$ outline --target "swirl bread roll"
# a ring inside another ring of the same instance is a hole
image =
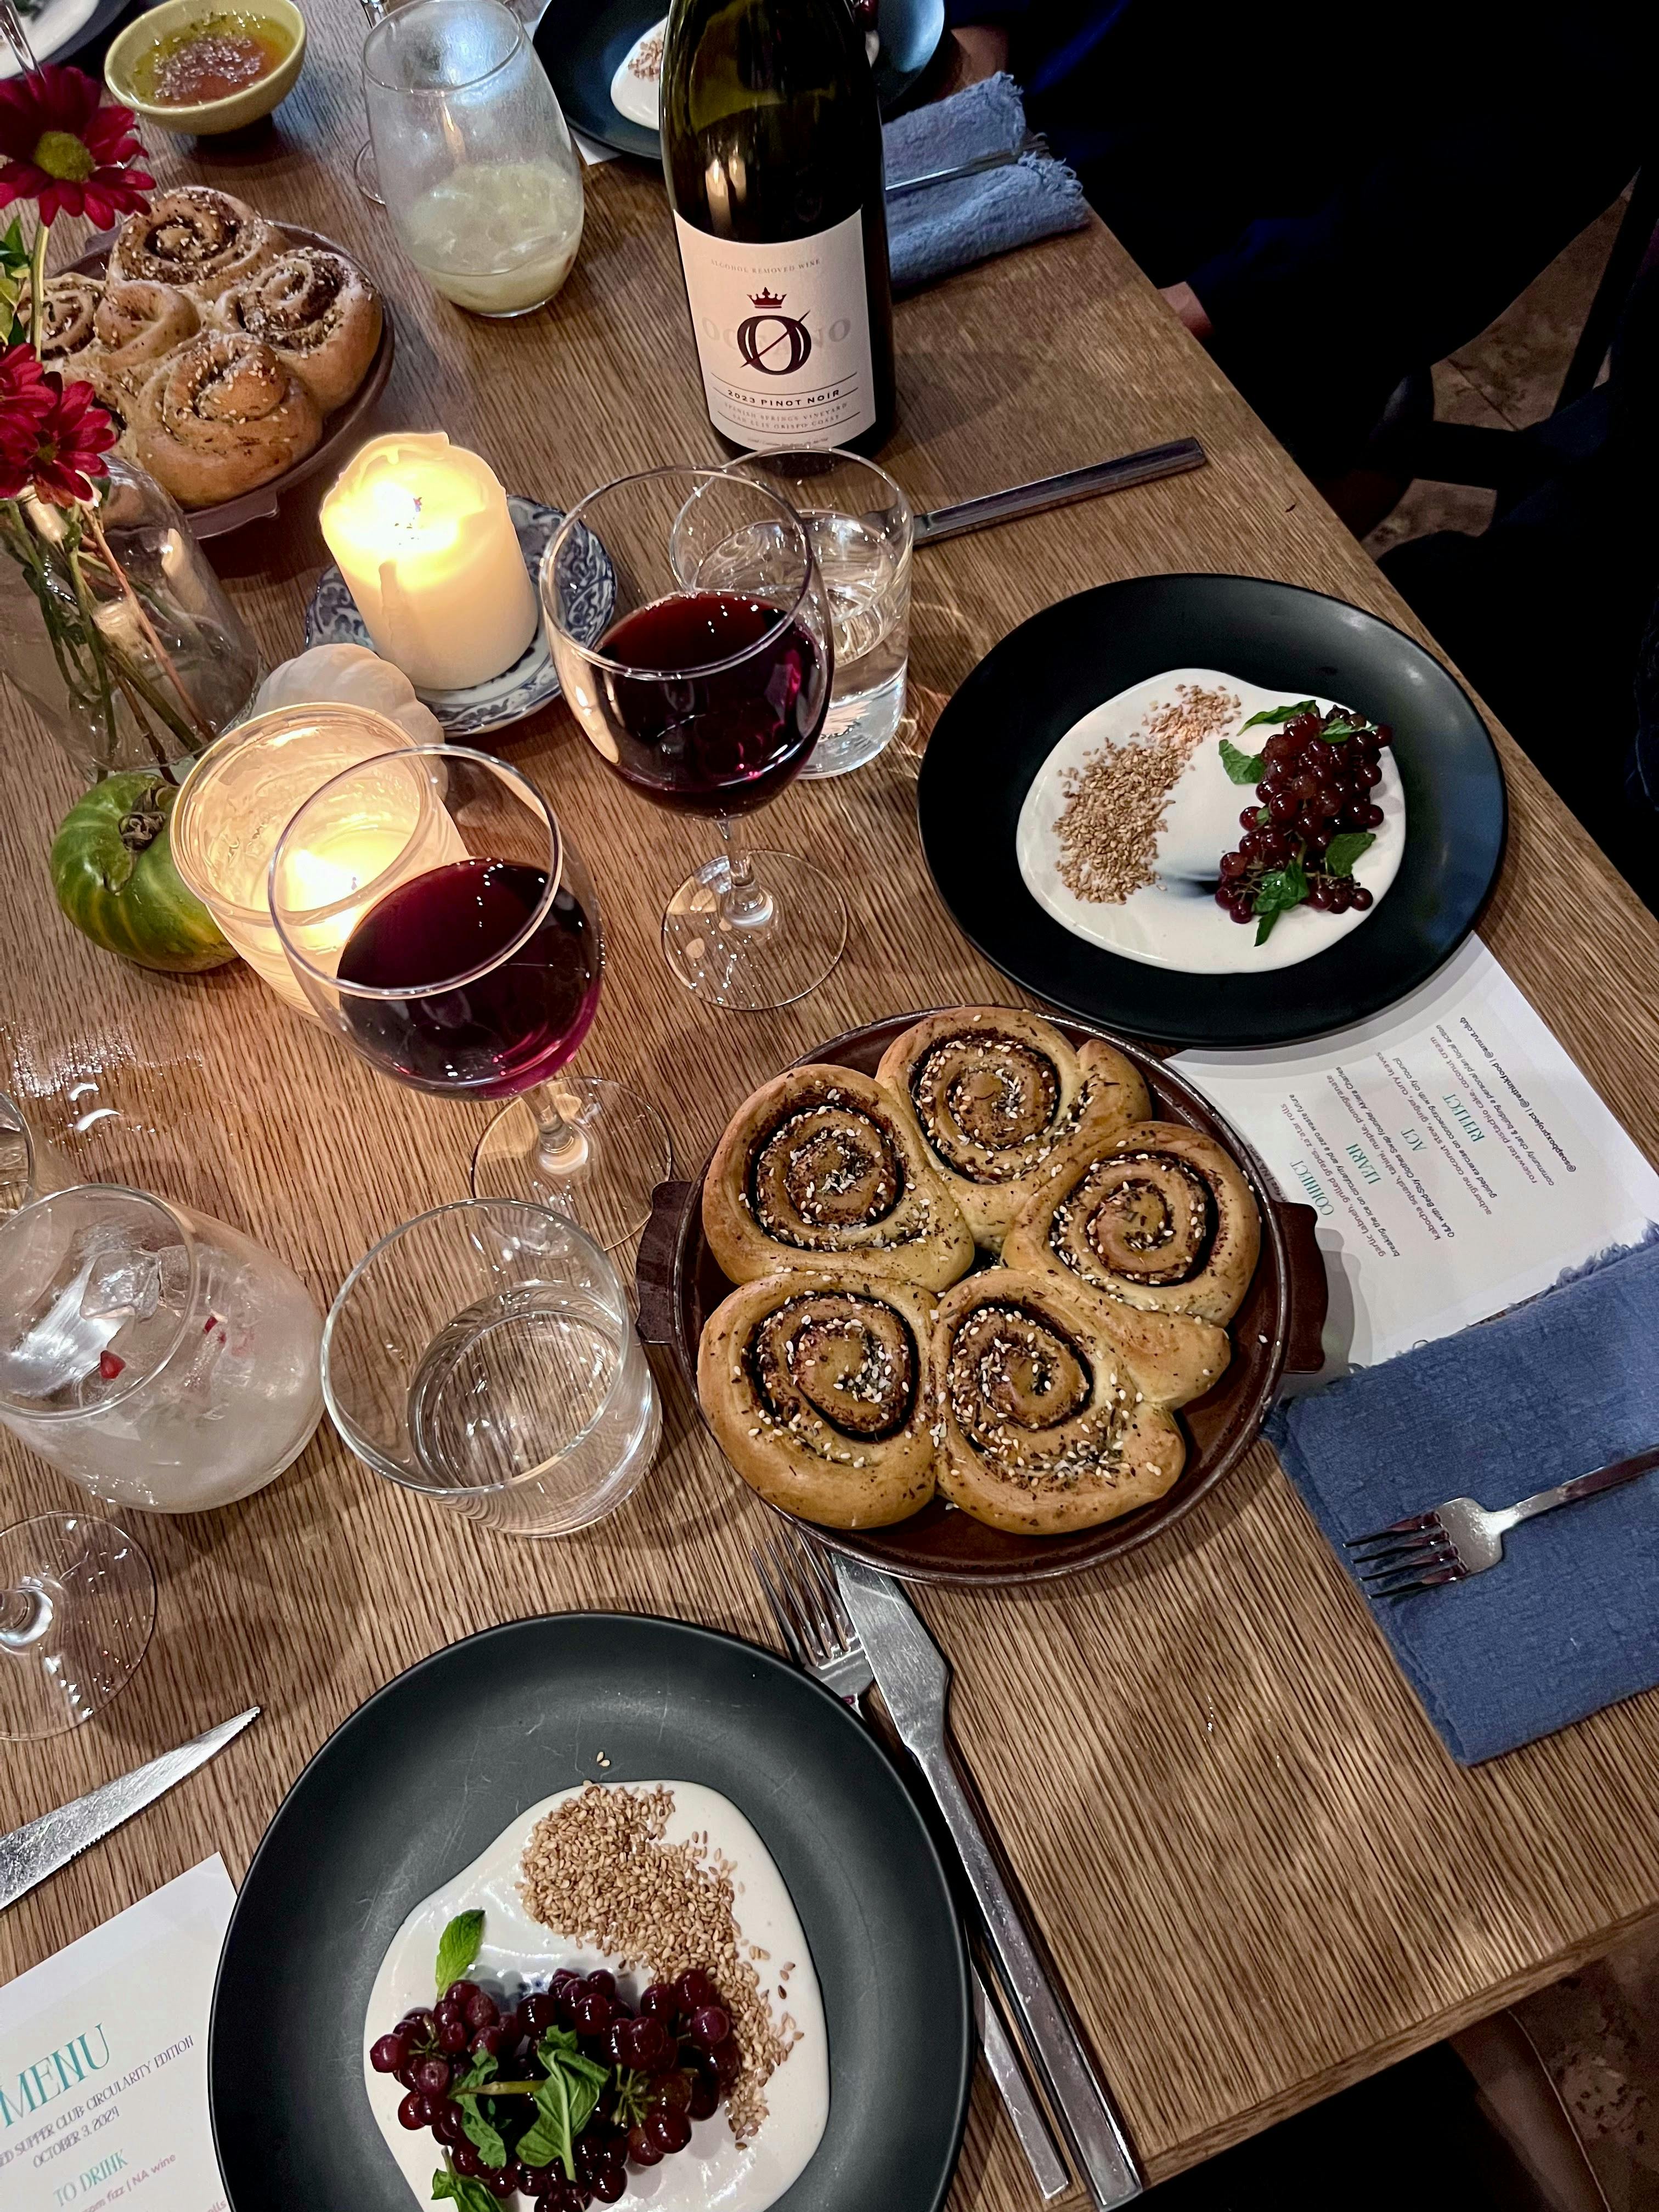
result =
[[[755,1280],[730,1294],[704,1324],[698,1359],[699,1400],[726,1456],[767,1503],[820,1525],[844,1528],[886,1526],[917,1512],[933,1494],[935,1452],[927,1364],[932,1294],[912,1285],[848,1267],[793,1271]]]
[[[1186,1455],[1182,1435],[1146,1376],[1138,1374],[1115,1343],[1103,1302],[1080,1285],[1046,1275],[994,1267],[957,1285],[938,1300],[931,1352],[944,1438],[936,1476],[940,1493],[970,1516],[1012,1534],[1045,1536],[1091,1527],[1146,1506],[1164,1494],[1179,1476]]]
[[[195,335],[201,320],[194,301],[175,287],[151,280],[116,280],[106,285],[94,319],[98,352],[106,371],[135,393],[153,372],[155,366]]]
[[[793,1068],[754,1093],[731,1122],[713,1158],[704,1183],[702,1218],[710,1249],[728,1277],[740,1284],[787,1268],[815,1267],[839,1259],[871,1274],[903,1279],[936,1288],[957,1280],[973,1262],[974,1240],[956,1204],[928,1164],[921,1144],[886,1092],[861,1073],[830,1063]]]
[[[1133,1306],[1225,1323],[1242,1303],[1259,1257],[1261,1229],[1256,1203],[1236,1162],[1212,1139],[1188,1127],[1152,1120],[1133,1125],[1102,1152],[1079,1143],[1024,1212],[1004,1246],[1007,1264],[1075,1279]]]
[[[899,1101],[980,1244],[994,1250],[1048,1172],[1057,1146],[1081,1135],[1103,1144],[1152,1110],[1145,1084],[1133,1065],[1104,1042],[1091,1039],[1076,1052],[1049,1023],[1018,1009],[967,1007],[927,1017],[895,1040],[882,1058],[876,1079]]]
[[[252,276],[225,289],[210,310],[210,320],[264,343],[306,386],[325,416],[343,404],[361,386],[380,340],[383,317],[380,296],[362,270],[342,253],[309,246],[289,246]]]
[[[186,184],[155,192],[148,210],[131,214],[123,222],[110,255],[107,275],[111,280],[149,280],[177,287],[204,304],[229,287],[247,278],[283,249],[286,240],[271,223],[240,199],[210,186]]]
[[[206,329],[157,368],[135,401],[131,417],[141,463],[188,508],[229,500],[270,480],[312,451],[321,437],[321,417],[307,391],[264,345],[218,329]]]
[[[62,370],[65,382],[85,382],[91,386],[99,404],[105,410],[118,435],[113,450],[125,459],[142,464],[132,416],[135,402],[129,385],[110,369],[100,348],[93,345],[66,362]]]
[[[95,315],[103,288],[100,280],[76,270],[48,277],[44,285],[40,357],[44,368],[67,375],[74,361],[96,343]],[[27,335],[31,306],[31,288],[26,280],[16,304],[15,315]]]

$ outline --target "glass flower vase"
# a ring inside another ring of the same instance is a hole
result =
[[[176,501],[142,469],[112,453],[93,502],[62,508],[27,495],[0,506],[0,665],[89,781],[128,768],[184,765],[246,708],[264,672],[255,641],[227,599]]]

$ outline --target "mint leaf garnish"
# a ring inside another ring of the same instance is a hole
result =
[[[1270,710],[1264,710],[1249,718],[1242,726],[1241,734],[1252,727],[1262,725],[1282,725],[1304,714],[1316,714],[1318,710],[1316,701],[1308,699],[1292,704],[1284,705]]]
[[[1261,780],[1265,772],[1265,763],[1260,754],[1247,754],[1229,740],[1222,739],[1219,749],[1222,763],[1231,780],[1238,785],[1253,785]]]
[[[498,2201],[481,2181],[459,2175],[447,2164],[446,2169],[434,2173],[431,2194],[434,2202],[447,2200],[460,2208],[460,2212],[497,2212]]]
[[[461,2106],[462,2124],[466,2135],[486,2166],[498,2169],[506,2165],[507,2157],[506,2143],[500,2131],[484,2114],[480,2106],[470,2101]]]
[[[514,2155],[526,2166],[544,2166],[557,2160],[568,2179],[574,2180],[574,2144],[596,2109],[601,2094],[611,2079],[611,2069],[583,2055],[573,2031],[555,2026],[546,2031],[538,2046],[538,2057],[549,2070],[547,2078],[534,2092],[538,2118],[519,2142]]]
[[[1326,742],[1335,743],[1364,733],[1372,726],[1364,722],[1342,718],[1339,716],[1324,726],[1320,734]]]
[[[1343,832],[1332,838],[1324,858],[1324,867],[1331,874],[1341,877],[1351,877],[1355,861],[1376,842],[1375,834],[1368,831]]]
[[[499,2062],[496,2057],[485,2051],[473,2054],[467,2067],[453,2081],[450,2093],[453,2096],[459,2091],[477,2089],[499,2077]]]
[[[437,1992],[441,1996],[457,1980],[462,1978],[476,1960],[481,1944],[485,1917],[483,1910],[472,1910],[456,1916],[445,1929],[438,1946],[434,1972]]]
[[[1255,942],[1258,946],[1265,943],[1279,915],[1307,900],[1310,884],[1302,861],[1294,859],[1283,868],[1267,872],[1258,886],[1252,909],[1259,918]]]
[[[1255,818],[1256,824],[1265,826],[1270,822],[1271,817],[1269,808],[1264,805],[1256,810]]]

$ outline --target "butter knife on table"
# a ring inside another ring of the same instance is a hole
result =
[[[1005,1875],[951,1756],[945,1731],[950,1666],[896,1579],[839,1553],[834,1560],[837,1583],[895,1729],[924,1777],[950,1831],[979,1920],[985,1949],[1092,2204],[1101,2212],[1126,2204],[1145,2188],[1128,2142],[1091,2054]]]
[[[259,1715],[257,1706],[211,1729],[187,1744],[170,1751],[0,1838],[0,1909],[4,1909],[206,1763]]]

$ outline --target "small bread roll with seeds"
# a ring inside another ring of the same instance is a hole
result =
[[[1152,1120],[1132,1125],[1103,1150],[1079,1141],[1031,1200],[1006,1241],[1004,1255],[1008,1264],[1068,1277],[1137,1307],[1224,1323],[1237,1311],[1253,1276],[1260,1253],[1261,1218],[1254,1196],[1236,1162],[1212,1139],[1184,1125]]]
[[[996,1252],[1016,1218],[1040,1186],[1062,1146],[1079,1137],[1102,1146],[1152,1109],[1145,1083],[1134,1065],[1103,1040],[1091,1039],[1075,1052],[1053,1024],[1021,1009],[965,1006],[928,1016],[896,1039],[881,1059],[877,1076],[915,1129],[981,1246]]]
[[[754,1093],[732,1120],[713,1157],[705,1179],[702,1217],[710,1249],[730,1279],[743,1284],[787,1268],[811,1268],[842,1261],[870,1273],[940,1288],[963,1276],[974,1260],[974,1239],[955,1202],[930,1166],[920,1139],[888,1094],[864,1074],[831,1063],[793,1069]]]
[[[702,1409],[726,1455],[744,1480],[771,1504],[819,1525],[848,1529],[887,1526],[916,1513],[935,1488],[933,1395],[927,1374],[932,1295],[908,1283],[848,1267],[790,1271],[750,1283],[732,1293],[708,1320],[699,1346],[698,1393]]]
[[[1185,1439],[1158,1394],[1154,1376],[1139,1371],[1120,1349],[1106,1305],[1081,1285],[1042,1274],[994,1267],[974,1275],[939,1297],[931,1351],[944,1437],[937,1477],[939,1492],[970,1516],[1011,1534],[1030,1536],[1059,1534],[1101,1524],[1151,1504],[1169,1491],[1185,1463]]]

